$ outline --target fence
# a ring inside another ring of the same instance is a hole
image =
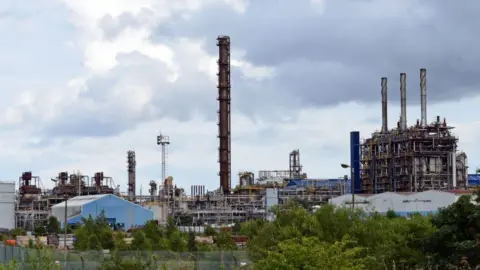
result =
[[[240,269],[250,269],[251,262],[248,258],[246,251],[222,251],[200,252],[171,252],[167,251],[137,252],[133,251],[121,252],[116,256],[107,252],[97,251],[80,252],[44,251],[19,247],[0,245],[0,264],[6,264],[13,260],[19,262],[19,269],[30,269],[29,265],[34,264],[45,270],[49,270],[48,264],[59,264],[63,270],[83,270],[98,269],[100,265],[110,264],[114,270],[117,263],[137,263],[145,267],[137,267],[136,270],[149,269],[175,269],[210,270],[223,269],[227,270]]]

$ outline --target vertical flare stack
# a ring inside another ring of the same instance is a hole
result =
[[[421,69],[420,70],[420,84],[421,104],[421,126],[424,127],[427,125],[427,110],[426,105],[427,107],[426,94],[426,70],[427,69],[423,68]]]
[[[220,188],[224,194],[229,194],[231,189],[231,118],[230,114],[231,108],[231,95],[230,72],[230,37],[226,36],[218,36],[217,41],[217,45],[219,48],[219,57],[218,64],[219,68],[218,77],[218,86],[219,116],[219,120],[218,124],[219,128],[219,159],[220,169],[219,173],[220,181]]]
[[[133,151],[128,151],[127,154],[127,161],[128,167],[127,165],[128,175],[128,194],[129,200],[133,201],[135,199],[135,195],[136,173],[136,163],[135,152]]]
[[[401,111],[400,124],[400,128],[403,132],[404,131],[407,129],[407,124],[406,105],[406,74],[404,73],[400,73],[400,87],[401,107]]]
[[[381,86],[382,106],[382,127],[381,132],[383,133],[387,133],[388,131],[388,118],[387,95],[387,79],[386,77],[382,77],[381,80]]]

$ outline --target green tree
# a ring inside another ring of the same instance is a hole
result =
[[[61,225],[57,218],[54,216],[50,216],[47,223],[46,227],[46,231],[51,234],[57,234],[59,233],[61,229]]]
[[[14,239],[15,238],[18,236],[22,236],[26,235],[26,233],[24,229],[22,228],[16,228],[11,231],[11,235]]]
[[[186,250],[187,244],[185,240],[180,233],[179,230],[176,230],[172,232],[173,233],[169,236],[170,246],[170,250],[177,252],[181,252]]]
[[[241,230],[242,226],[241,227],[241,223],[237,222],[232,226],[232,233],[235,234],[239,234]]]
[[[100,215],[99,214],[99,218],[94,219],[90,216],[87,218],[82,219],[82,226],[75,230],[74,234],[76,238],[75,244],[75,248],[79,250],[113,249],[114,247],[113,232],[105,218]]]
[[[196,239],[195,233],[193,231],[189,231],[188,234],[187,246],[189,251],[193,252],[198,250]]]
[[[360,211],[353,212],[349,209],[343,208],[336,208],[330,205],[323,206],[313,213],[293,201],[285,206],[273,208],[276,217],[275,221],[262,223],[248,222],[242,226],[242,231],[249,236],[248,249],[251,260],[258,261],[264,260],[272,253],[278,253],[282,243],[295,240],[298,245],[298,239],[316,239],[318,243],[322,243],[327,246],[342,242],[347,236],[348,243],[355,242],[356,247],[361,248],[364,258],[369,258],[362,261],[362,265],[370,269],[384,269],[386,265],[403,260],[404,266],[409,267],[424,264],[426,260],[425,255],[422,251],[422,242],[432,234],[434,228],[428,218],[420,216],[413,216],[409,218],[393,218],[377,214],[367,214]]]
[[[44,236],[47,232],[46,228],[44,227],[46,226],[39,226],[35,228],[34,231],[35,236]]]
[[[233,250],[237,248],[237,247],[231,236],[228,232],[224,231],[221,231],[215,238],[215,243],[220,250]]]
[[[131,245],[131,249],[134,250],[143,251],[150,250],[152,249],[152,245],[150,239],[146,238],[146,234],[143,231],[139,230],[134,233],[133,238]]]
[[[256,263],[254,268],[261,270],[304,269],[329,270],[333,269],[337,270],[358,270],[369,269],[365,262],[368,258],[363,257],[365,253],[364,248],[359,247],[355,247],[356,243],[352,241],[347,236],[340,241],[332,243],[318,242],[318,239],[314,237],[304,237],[297,239],[290,239],[280,242],[277,249],[273,252],[269,252],[267,256]]]
[[[208,224],[205,228],[204,233],[205,236],[215,236],[217,235],[217,231],[212,227],[209,225]]]
[[[125,238],[125,233],[121,232],[115,234],[115,249],[118,251],[125,251],[129,249],[130,248],[128,244],[126,243]]]
[[[145,224],[145,227],[141,230],[145,233],[145,237],[150,240],[150,242],[152,246],[152,250],[165,250],[169,249],[169,243],[166,237],[166,230],[161,228],[154,221],[150,221]],[[175,231],[176,228],[172,228],[171,231]]]
[[[453,204],[448,207],[441,209],[438,214],[432,217],[432,223],[437,229],[429,238],[424,241],[425,245],[425,252],[432,256],[433,261],[443,267],[450,265],[455,265],[459,262],[461,257],[466,256],[469,262],[475,265],[480,264],[480,206],[472,202],[472,196],[462,196]]]

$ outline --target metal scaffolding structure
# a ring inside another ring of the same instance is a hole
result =
[[[127,154],[127,161],[128,167],[127,165],[128,177],[128,196],[130,201],[133,201],[135,197],[136,191],[136,161],[135,152],[133,151],[128,151]]]
[[[382,104],[382,127],[380,132],[373,133],[371,138],[365,139],[361,145],[361,193],[379,193],[388,191],[407,192],[412,192],[436,189],[445,189],[466,188],[467,182],[466,154],[457,152],[457,139],[451,131],[453,127],[448,126],[445,117],[442,122],[438,115],[435,122],[428,124],[426,118],[427,113],[426,104],[426,69],[420,69],[421,119],[416,125],[407,128],[406,117],[406,74],[401,72],[400,79],[401,116],[396,129],[388,129],[387,122],[387,78],[382,78],[381,82]]]

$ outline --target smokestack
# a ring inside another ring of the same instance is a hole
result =
[[[382,106],[382,130],[381,128],[382,133],[387,133],[388,131],[388,124],[387,105],[387,79],[386,77],[382,77],[381,80],[381,86]]]
[[[230,116],[231,108],[231,89],[230,74],[231,70],[230,65],[230,37],[226,36],[218,36],[217,41],[217,46],[219,47],[218,74],[218,91],[219,111],[218,109],[219,116],[219,120],[218,124],[219,130],[218,136],[219,140],[219,162],[220,168],[219,172],[220,180],[220,188],[223,192],[223,194],[230,194],[231,188],[231,114]]]
[[[407,129],[406,112],[406,74],[404,73],[400,73],[400,89],[401,105],[401,109],[400,126],[400,130],[404,131]]]
[[[427,113],[426,109],[427,104],[426,97],[426,70],[427,69],[423,68],[421,69],[420,70],[420,84],[421,104],[421,126],[424,127],[427,125]]]

